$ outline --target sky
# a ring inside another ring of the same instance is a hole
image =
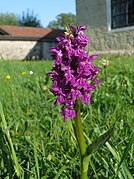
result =
[[[43,27],[47,27],[50,21],[56,20],[56,16],[60,14],[61,13],[71,13],[76,14],[75,0],[0,0],[0,13],[13,13],[17,15],[21,15],[23,11],[24,12],[28,12],[27,11],[28,8],[31,12],[33,11],[35,15],[37,15],[39,20],[41,20],[41,25],[42,23]]]

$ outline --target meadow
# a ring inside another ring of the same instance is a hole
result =
[[[0,63],[0,178],[3,179],[60,179],[79,179],[79,152],[77,142],[72,131],[72,126],[73,120],[68,120],[67,122],[63,122],[63,118],[59,115],[60,107],[59,105],[57,109],[54,104],[55,98],[50,91],[51,85],[51,78],[46,76],[52,67],[52,60],[36,61],[6,61],[2,60]],[[130,179],[134,178],[134,57],[126,56],[122,57],[114,56],[108,58],[109,64],[105,69],[98,58],[95,63],[101,70],[99,78],[102,82],[95,92],[92,93],[90,107],[84,104],[82,113],[86,142],[91,143],[94,139],[102,134],[115,124],[113,136],[110,139],[99,151],[94,153],[90,161],[89,172],[89,179]]]

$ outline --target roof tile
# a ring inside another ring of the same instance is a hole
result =
[[[41,38],[45,37],[49,38],[53,38],[57,36],[61,36],[63,32],[62,30],[55,30],[47,28],[43,28],[29,27],[12,26],[5,25],[0,25],[0,30],[4,31],[6,33],[10,36],[19,37],[36,37]]]

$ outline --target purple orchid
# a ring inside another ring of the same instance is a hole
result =
[[[61,104],[62,106],[61,113],[64,117],[64,121],[65,121],[69,118],[74,118],[76,115],[75,107],[77,97],[83,103],[88,103],[86,104],[90,105],[90,92],[95,90],[97,85],[101,82],[96,78],[100,70],[94,65],[92,63],[93,60],[97,58],[97,55],[88,56],[88,52],[84,51],[85,48],[89,41],[87,37],[84,33],[85,29],[86,31],[86,26],[74,27],[76,26],[70,26],[70,31],[65,33],[64,37],[57,37],[58,44],[54,47],[49,50],[52,54],[52,59],[54,59],[54,65],[51,72],[48,75],[52,77],[53,82],[51,92],[56,96],[56,100],[55,105]]]

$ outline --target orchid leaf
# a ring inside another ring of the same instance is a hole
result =
[[[106,132],[100,136],[87,147],[87,155],[91,155],[90,154],[95,152],[101,148],[111,137],[113,133],[114,127],[114,126]]]

